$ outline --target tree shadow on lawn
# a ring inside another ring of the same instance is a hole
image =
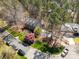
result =
[[[45,44],[41,42],[38,42],[34,44],[31,46],[39,50],[42,50],[40,51],[47,53],[45,52],[49,52],[51,54],[58,54],[62,52],[64,48],[63,46],[57,47],[49,47],[48,44]]]

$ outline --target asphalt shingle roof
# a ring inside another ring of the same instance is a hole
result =
[[[42,26],[40,25],[41,23],[39,20],[31,18],[27,18],[25,24],[26,22],[25,26],[27,29],[34,30],[35,27],[38,26]]]
[[[75,30],[76,29],[79,34],[79,24],[73,23],[65,23],[65,24],[61,26],[61,30],[62,32],[69,31],[74,32]]]

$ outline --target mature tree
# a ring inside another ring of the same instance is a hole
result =
[[[1,2],[0,7],[4,7],[5,8],[1,11],[2,13],[1,14],[5,15],[3,17],[4,19],[9,21],[10,23],[8,24],[14,23],[15,24],[20,21],[22,19],[23,8],[21,4],[20,4],[18,0],[6,0],[8,1],[4,0],[0,0],[0,4]],[[18,21],[18,20],[19,20],[19,21]]]

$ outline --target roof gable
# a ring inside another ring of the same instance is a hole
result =
[[[74,32],[76,28],[78,33],[79,33],[79,24],[73,23],[66,23],[61,26],[61,30],[62,32],[67,31]]]

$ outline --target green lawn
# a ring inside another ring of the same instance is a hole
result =
[[[46,43],[38,42],[37,42],[31,46],[42,51],[43,52],[48,52],[52,54],[58,54],[62,52],[64,48],[63,46],[59,47],[51,47],[53,48],[49,47]]]

